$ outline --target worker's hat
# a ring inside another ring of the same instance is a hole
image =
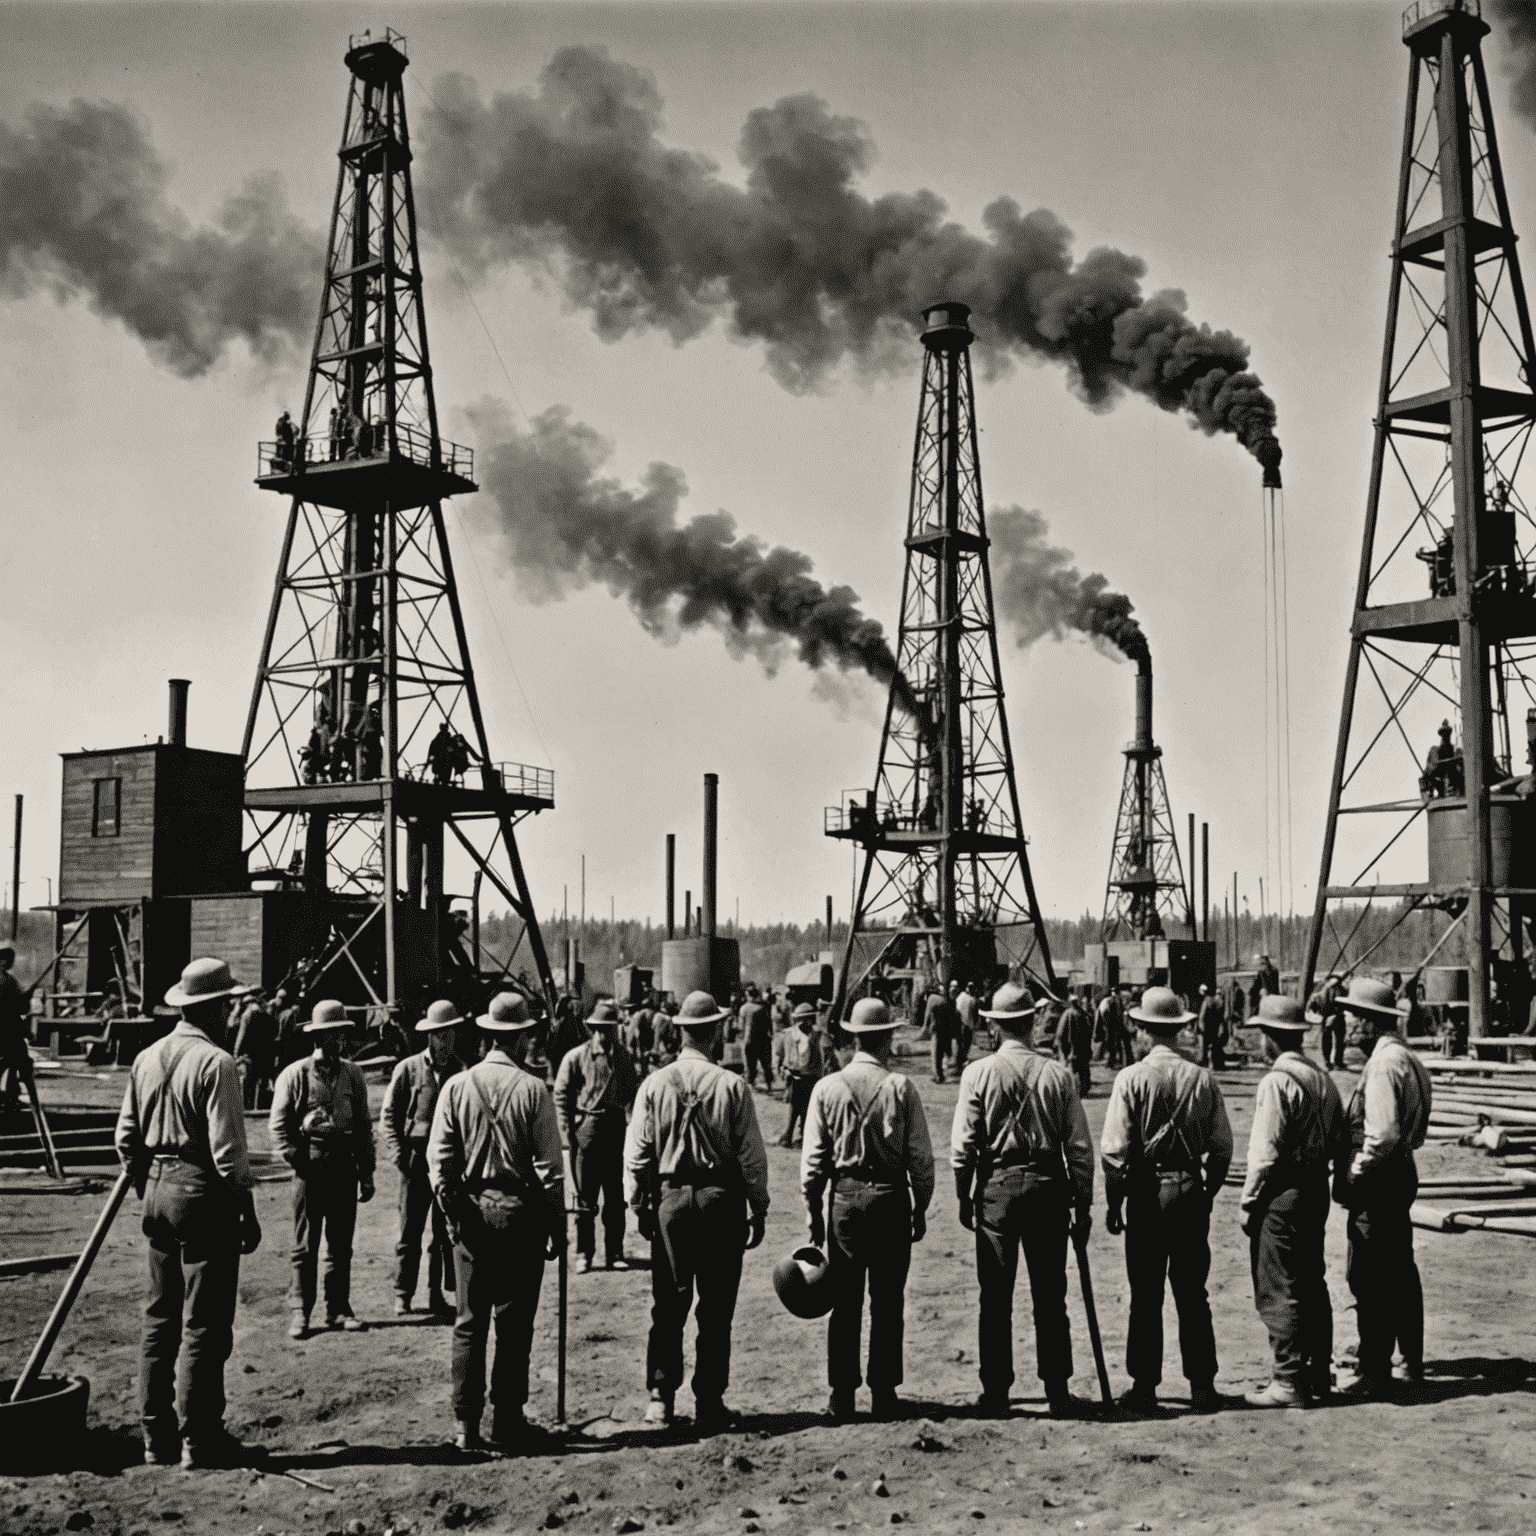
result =
[[[1211,989],[1208,983],[1201,983],[1199,986],[1199,993],[1203,995],[1209,993]]]
[[[1338,1004],[1347,1011],[1365,1017],[1399,1021],[1402,1017],[1402,1012],[1394,998],[1391,987],[1384,983],[1366,978],[1357,978],[1351,982],[1346,996],[1338,1000]]]
[[[701,989],[689,993],[684,999],[676,1016],[679,1026],[690,1031],[710,1026],[727,1017],[729,1010],[720,1008],[712,994]]]
[[[316,1003],[312,1011],[311,1019],[302,1027],[305,1032],[314,1032],[349,1028],[351,1022],[348,1017],[346,1007],[338,1000],[323,1000]]]
[[[616,1003],[610,998],[603,998],[596,1001],[592,1014],[585,1021],[587,1025],[598,1027],[616,1027],[620,1022]]]
[[[820,1249],[806,1246],[798,1249],[775,1265],[772,1278],[775,1290],[781,1302],[793,1315],[805,1319],[815,1319],[828,1315],[836,1301],[836,1290],[830,1281],[831,1265]]]
[[[1283,994],[1266,994],[1261,998],[1258,1012],[1247,1022],[1271,1034],[1303,1035],[1310,1024],[1321,1022],[1319,1016],[1307,1013],[1299,1000]]]
[[[1036,1011],[1036,1003],[1028,988],[1020,984],[1008,983],[999,988],[993,996],[991,1008],[980,1010],[984,1017],[998,1019],[1022,1019],[1032,1017]]]
[[[448,1028],[462,1023],[466,1020],[451,1001],[441,1000],[430,1003],[425,1016],[415,1024],[415,1032],[432,1032]]]
[[[1129,1011],[1131,1018],[1142,1024],[1149,1032],[1157,1034],[1172,1034],[1185,1024],[1194,1020],[1195,1015],[1185,1009],[1179,996],[1167,987],[1149,987],[1143,992],[1140,1003]]]
[[[796,1006],[792,1014],[792,1020],[813,1019],[817,1018],[817,1009],[807,1002],[802,1002]]]
[[[169,989],[165,996],[166,1003],[178,1007],[201,1003],[225,997],[245,996],[252,989],[238,983],[233,976],[227,963],[216,958],[201,958],[192,961],[183,969],[179,981]]]
[[[512,1033],[532,1028],[538,1021],[530,1015],[527,1003],[521,994],[507,990],[493,997],[488,1007],[488,1011],[477,1018],[476,1023],[483,1030],[499,1033]]]
[[[851,1034],[886,1032],[894,1031],[897,1023],[891,1016],[888,1004],[877,998],[863,998],[855,1003],[847,1020],[841,1026],[844,1031]]]

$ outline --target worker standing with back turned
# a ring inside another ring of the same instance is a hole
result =
[[[242,1465],[250,1454],[225,1428],[224,1366],[232,1350],[240,1258],[256,1250],[262,1236],[254,1211],[239,1074],[224,1042],[231,1003],[246,992],[222,960],[207,958],[192,961],[165,997],[182,1015],[172,1032],[135,1058],[116,1129],[115,1147],[142,1200],[148,1263],[139,1374],[139,1398],[146,1464],[161,1465],[178,1459],[186,1470]]]

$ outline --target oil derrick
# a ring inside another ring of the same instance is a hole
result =
[[[390,30],[382,40],[353,38],[345,62],[351,71],[318,326],[301,416],[260,447],[259,486],[290,498],[290,510],[243,743],[252,880],[272,886],[263,920],[274,932],[263,973],[298,966],[308,987],[373,1005],[448,991],[466,1001],[483,980],[452,915],[444,878],[445,836],[474,866],[475,935],[482,878],[489,882],[522,921],[533,966],[552,1004],[552,979],[513,830],[520,819],[554,805],[551,772],[492,759],[468,649],[442,508],[445,498],[474,492],[472,452],[440,437],[428,348],[404,92],[405,40]]]
[[[1101,944],[1124,939],[1143,940],[1166,937],[1169,924],[1189,923],[1193,937],[1192,895],[1186,894],[1176,829],[1172,817],[1162,763],[1162,750],[1153,740],[1152,719],[1153,674],[1149,655],[1137,658],[1135,736],[1125,749],[1126,767],[1115,830],[1100,938]]]
[[[838,973],[835,1011],[864,989],[894,995],[898,982],[924,975],[990,985],[1003,967],[1031,976],[1039,987],[1056,990],[1048,946],[1030,871],[1005,714],[993,606],[969,352],[973,337],[964,303],[941,303],[924,311],[924,364],[910,495],[897,659],[872,791],[858,791],[827,813],[825,832],[865,850],[848,942]]]
[[[1530,750],[1512,719],[1536,683],[1536,600],[1529,566],[1536,533],[1519,475],[1536,415],[1531,373],[1532,333],[1501,168],[1480,41],[1488,31],[1475,0],[1421,0],[1403,14],[1410,64],[1386,328],[1361,560],[1317,897],[1303,980],[1310,989],[1321,955],[1333,970],[1366,957],[1350,926],[1334,922],[1336,902],[1390,903],[1395,926],[1417,910],[1442,911],[1460,931],[1468,968],[1438,975],[1448,995],[1464,987],[1471,1034],[1482,1035],[1490,1020],[1490,981],[1521,1020],[1527,996],[1521,927],[1532,913]],[[1443,930],[1425,950],[1421,971],[1451,935]]]

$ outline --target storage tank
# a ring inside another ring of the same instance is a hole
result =
[[[1514,795],[1492,794],[1490,800],[1491,883],[1497,887],[1529,887],[1536,883],[1536,860],[1532,856],[1532,803]],[[1427,801],[1428,823],[1428,881],[1435,888],[1465,886],[1471,877],[1466,802],[1462,796]]]

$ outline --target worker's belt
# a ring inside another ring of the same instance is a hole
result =
[[[1021,1152],[1010,1152],[989,1161],[988,1166],[991,1171],[1015,1170],[1026,1170],[1040,1177],[1064,1177],[1064,1169],[1059,1157],[1043,1157]]]
[[[164,1170],[171,1165],[180,1164],[198,1168],[206,1172],[213,1172],[212,1156],[200,1154],[190,1149],[161,1152],[151,1154],[151,1162]]]
[[[835,1178],[838,1183],[857,1183],[873,1186],[884,1186],[894,1188],[905,1188],[905,1176],[892,1174],[887,1171],[860,1167],[852,1169],[838,1169],[835,1174]]]
[[[661,1184],[668,1188],[697,1188],[728,1187],[736,1181],[736,1169],[712,1169],[678,1170],[661,1176]]]

